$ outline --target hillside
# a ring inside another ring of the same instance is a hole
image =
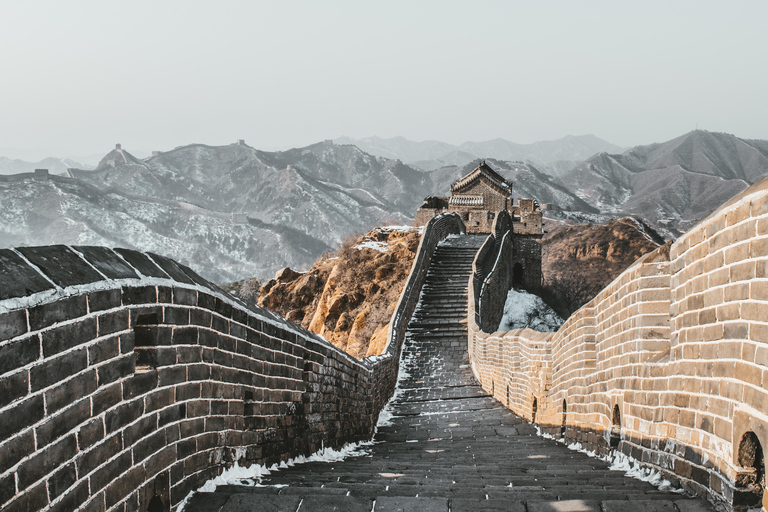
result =
[[[245,145],[234,144],[216,147],[197,144],[178,148],[143,160],[134,159],[126,150],[114,150],[104,158],[95,171],[73,171],[75,177],[104,189],[115,189],[143,197],[181,201],[213,211],[245,214],[262,222],[292,227],[327,244],[336,244],[349,233],[370,228],[385,221],[402,222],[413,216],[413,207],[421,198],[417,192],[424,180],[423,173],[395,161],[373,157],[352,146],[319,143],[308,147],[279,152],[263,152]]]
[[[318,255],[331,248],[314,238],[286,227],[255,222],[234,222],[232,216],[195,207],[178,201],[143,199],[114,192],[106,192],[79,180],[52,176],[46,181],[28,179],[0,182],[0,247],[59,244],[121,247],[156,252],[192,266],[208,279],[217,282],[231,281],[244,275],[269,275],[287,263],[298,268],[310,265]]]
[[[260,290],[259,304],[310,330],[323,336],[336,346],[357,358],[380,354],[385,347],[387,327],[411,268],[420,238],[420,229],[405,227],[387,227],[375,229],[360,237],[348,237],[336,252],[324,255],[307,272],[301,273],[285,268],[278,272],[275,278],[265,283]]]
[[[654,250],[665,242],[663,238],[642,221],[632,217],[625,217],[602,224],[550,225],[549,232],[542,241],[542,267],[544,279],[544,299],[564,318],[587,302],[641,256]]]
[[[768,173],[768,141],[741,139],[729,134],[707,132],[698,130],[664,143],[635,147],[621,154],[602,153],[594,156],[562,175],[562,183],[587,203],[606,213],[622,215],[639,215],[658,228],[667,232],[669,236],[677,236],[705,217],[717,207]]]
[[[69,178],[53,176],[47,181],[36,181],[30,176],[0,177],[0,246],[60,244],[94,244],[132,248],[157,252],[182,262],[214,282],[230,282],[250,275],[264,280],[286,265],[303,270],[350,233],[363,231],[385,223],[409,224],[429,179],[422,172],[398,162],[368,155],[353,147],[322,143],[303,148],[273,153],[259,151],[245,145],[234,144],[218,147],[199,145],[185,146],[142,160],[119,148],[107,153],[94,171],[71,169]]]

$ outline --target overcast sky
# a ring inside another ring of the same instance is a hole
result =
[[[414,140],[435,139],[453,143],[501,138],[523,143],[589,133],[625,147],[667,140],[696,128],[728,132],[744,138],[768,138],[768,1],[528,1],[369,1],[257,2],[235,1],[100,1],[1,2],[0,14],[0,156],[30,148],[63,156],[108,152],[117,141],[130,151],[164,150],[188,143],[226,144],[243,137],[249,145],[264,149],[295,147],[338,136],[401,135]]]

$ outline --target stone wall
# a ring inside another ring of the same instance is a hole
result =
[[[536,293],[541,289],[541,246],[537,238],[515,234],[513,217],[507,211],[501,211],[497,217],[491,230],[491,234],[479,250],[474,261],[471,286],[473,290],[474,319],[481,330],[490,331],[497,329],[501,320],[508,291],[514,286],[521,287]]]
[[[768,180],[762,181],[743,192],[673,243],[641,258],[580,310],[574,313],[557,333],[539,333],[529,329],[492,333],[482,332],[470,313],[469,348],[473,370],[485,389],[518,414],[539,424],[544,430],[605,454],[615,448],[643,462],[690,492],[704,495],[727,508],[742,509],[759,503],[759,490],[751,484],[765,472],[754,456],[756,443],[768,448],[768,190]],[[470,284],[469,308],[474,306],[474,289]]]
[[[431,222],[426,229],[412,273],[390,329],[390,339],[385,355],[356,361],[321,338],[261,308],[249,306],[228,295],[187,268],[160,256],[117,249],[55,246],[0,250],[0,509],[5,510],[145,510],[150,499],[158,495],[168,507],[179,503],[187,494],[231,464],[270,463],[371,437],[380,410],[394,389],[406,317],[413,308],[434,247],[441,238],[460,229],[458,218],[444,217]]]

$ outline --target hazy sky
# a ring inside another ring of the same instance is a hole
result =
[[[0,12],[0,155],[32,147],[61,156],[107,152],[118,141],[128,150],[163,150],[190,143],[226,144],[242,137],[251,146],[267,149],[300,146],[336,136],[401,135],[414,140],[436,139],[454,143],[500,137],[522,143],[588,133],[625,146],[668,140],[697,127],[768,140],[768,1],[730,1],[466,1],[268,1],[101,1],[1,2]]]

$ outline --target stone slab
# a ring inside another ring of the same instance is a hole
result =
[[[120,248],[115,248],[114,251],[125,259],[129,264],[143,275],[149,277],[164,278],[166,279],[170,277],[148,257],[144,254],[137,251]]]
[[[193,280],[188,276],[186,274],[175,261],[160,255],[153,253],[148,253],[161,269],[176,281],[188,284],[195,284]]]
[[[74,246],[73,248],[84,256],[86,260],[99,270],[102,274],[111,279],[134,278],[139,278],[138,274],[125,261],[119,257],[111,250],[105,247],[93,246]]]
[[[64,287],[95,282],[103,280],[102,276],[83,261],[81,257],[64,245],[56,245],[40,247],[24,247],[16,249],[26,258],[40,269],[49,278],[59,286]]]
[[[305,497],[301,505],[301,510],[323,512],[370,512],[373,507],[372,499],[348,496],[314,496],[310,495]]]
[[[0,252],[0,267],[3,271],[0,274],[0,300],[12,298],[29,296],[35,293],[53,288],[53,285],[35,270],[26,263],[19,255],[8,249],[2,249]]]
[[[445,498],[436,498],[432,497],[428,498],[416,497],[388,497],[385,496],[376,498],[375,512],[448,512],[448,500]]]
[[[219,512],[296,512],[302,499],[297,496],[285,496],[262,494],[243,493],[231,495]],[[195,509],[194,511],[190,510],[189,512],[204,512],[204,509]]]

